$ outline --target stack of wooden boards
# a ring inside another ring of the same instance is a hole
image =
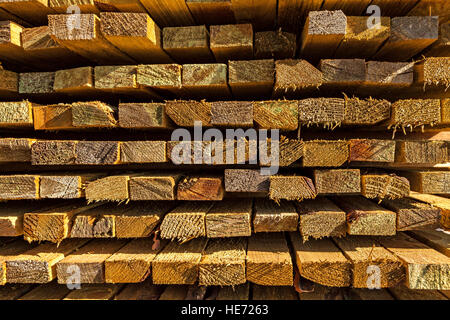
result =
[[[389,0],[340,1],[330,0],[298,1],[270,0],[259,3],[241,0],[132,0],[84,1],[73,14],[73,1],[0,1],[0,107],[0,299],[44,299],[261,300],[268,299],[309,300],[448,299],[450,295],[450,55],[450,4],[444,0],[412,0],[399,3]],[[369,4],[381,8],[381,19],[365,15]]]

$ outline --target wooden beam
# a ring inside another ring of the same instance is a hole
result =
[[[0,178],[0,200],[16,200],[35,199],[39,199],[39,176],[35,175],[2,175]]]
[[[18,299],[19,300],[61,300],[68,295],[72,291],[66,286],[61,286],[55,282],[51,282],[46,284],[40,285],[34,288]]]
[[[445,14],[441,15],[442,12],[448,12],[450,9],[449,3],[447,1],[439,0],[436,1],[432,0],[420,0],[408,13],[409,16],[419,16],[436,15],[440,15],[440,22],[445,22],[449,20],[449,16]]]
[[[87,240],[81,239],[76,240],[66,240],[57,245],[48,243],[40,245],[37,247],[24,252],[6,261],[6,279],[8,283],[47,283],[53,281],[56,277],[56,264],[70,254],[85,244]]]
[[[213,126],[236,127],[253,127],[254,113],[255,112],[254,103],[245,101],[218,101],[214,102],[211,102],[211,123]]]
[[[408,179],[402,176],[398,176],[394,174],[365,174],[361,176],[361,192],[364,197],[371,199],[377,198],[380,202],[383,199],[396,199],[406,197],[409,195],[410,189],[410,183]]]
[[[85,194],[84,189],[87,183],[94,180],[99,178],[102,174],[88,174],[90,173],[76,175],[72,174],[58,174],[50,174],[40,175],[39,192],[40,198],[55,199],[73,199],[84,198]]]
[[[368,61],[367,64],[366,85],[368,85],[370,90],[375,87],[384,86],[384,87],[388,86],[393,87],[400,88],[413,85],[414,75],[414,63],[406,62],[396,62],[374,61]]]
[[[76,142],[75,151],[76,155],[75,164],[84,165],[111,165],[119,163],[120,159],[119,148],[119,143],[116,141],[83,141],[85,140]]]
[[[382,288],[394,287],[405,280],[405,269],[401,261],[393,254],[378,244],[372,239],[353,236],[349,236],[344,238],[335,238],[334,240],[338,247],[342,250],[344,254],[352,263],[352,287],[357,288],[367,288],[372,289],[373,287]],[[374,267],[380,268],[376,272],[377,279],[373,282]]]
[[[256,125],[262,129],[279,129],[285,131],[293,131],[298,129],[298,101],[276,100],[270,101],[253,101],[253,118]]]
[[[338,140],[315,140],[311,141],[305,141],[304,145],[303,166],[308,167],[337,167],[341,166],[347,162],[349,157],[349,146],[348,141]]]
[[[70,231],[70,238],[111,238],[115,237],[115,215],[109,214],[109,210],[114,204],[111,205],[103,206],[91,209],[81,213],[77,214],[72,220],[72,227]]]
[[[32,127],[33,125],[32,103],[26,100],[22,101],[14,102],[0,102],[0,127],[7,127],[5,128],[14,127]]]
[[[3,1],[0,4],[0,8],[4,9],[8,12],[13,14],[35,25],[42,25],[46,23],[46,19],[47,15],[54,12],[49,6],[48,1],[44,0],[33,1],[27,0],[16,0],[12,1]]]
[[[163,163],[167,162],[166,145],[166,141],[128,141],[124,142],[119,142],[120,148],[120,163]]]
[[[137,74],[136,81],[137,85],[154,89],[158,90],[164,93],[167,92],[174,94],[175,93],[179,93],[182,85],[182,66],[177,64],[148,64],[144,65],[138,65],[137,70]]]
[[[392,140],[365,139],[351,139],[349,142],[350,151],[349,158],[350,162],[354,161],[373,162],[395,162],[395,154],[396,142]]]
[[[298,221],[299,217],[294,205],[290,202],[284,201],[278,204],[268,199],[255,199],[253,221],[253,230],[255,233],[266,232],[273,232],[296,231],[298,227]]]
[[[223,178],[220,176],[199,176],[191,175],[186,177],[179,182],[177,188],[177,200],[200,201],[219,201],[223,199],[224,195],[224,191]]]
[[[281,136],[278,147],[274,146],[273,155],[272,152],[272,144],[271,139],[267,139],[267,148],[264,146],[262,146],[260,152],[267,152],[267,155],[261,154],[259,161],[260,166],[270,166],[275,164],[275,158],[278,157],[278,165],[281,167],[287,167],[293,164],[303,156],[303,141],[298,139],[289,139],[284,136]],[[270,155],[271,158],[269,158],[269,153]],[[276,154],[278,150],[278,155]],[[264,150],[267,149],[267,151]]]
[[[206,236],[209,238],[243,237],[247,237],[251,236],[251,226],[252,206],[253,202],[252,199],[242,199],[236,200],[229,199],[231,200],[225,200],[218,202],[210,209],[206,215],[205,220]]]
[[[394,133],[397,128],[405,129],[406,128],[412,128],[420,126],[430,125],[432,126],[441,122],[440,100],[436,99],[409,99],[407,100],[398,100],[392,104],[391,119],[387,122],[389,130],[392,126],[394,129]]]
[[[438,225],[440,217],[440,209],[432,207],[428,204],[407,198],[400,199],[392,200],[384,199],[382,205],[393,211],[397,214],[397,231],[415,230],[427,226],[434,226]]]
[[[277,0],[271,0],[263,2],[252,3],[245,0],[231,0],[233,10],[235,18],[238,23],[242,23],[246,22],[250,23],[258,30],[262,30],[273,29],[275,25],[277,10]]]
[[[430,229],[426,230],[416,230],[408,232],[408,235],[421,242],[431,247],[440,252],[450,258],[450,238],[448,234],[441,231]]]
[[[58,243],[69,237],[72,224],[72,218],[78,214],[101,205],[101,204],[82,205],[82,203],[64,203],[41,209],[25,213],[23,219],[23,223],[24,239],[29,242],[36,241],[50,241],[56,243]]]
[[[128,183],[130,179],[130,175],[123,175],[110,176],[98,179],[94,181],[89,182],[86,187],[85,192],[86,199],[88,203],[92,202],[103,201],[123,201],[129,199],[129,190]]]
[[[296,262],[300,275],[307,279],[319,284],[332,287],[347,287],[351,285],[352,266],[350,261],[344,255],[338,247],[329,239],[312,240],[305,242],[302,241],[299,233],[290,233],[289,236],[292,244]]]
[[[232,4],[231,0],[186,0],[186,4],[193,17],[198,25],[213,25],[217,24],[222,25],[235,23],[235,19],[234,14],[232,8]]]
[[[295,0],[278,0],[277,22],[278,26],[285,30],[292,32],[297,32],[302,28],[306,18],[311,10],[312,11],[320,10],[322,5],[323,0],[310,0],[299,2]]]
[[[48,15],[48,24],[52,38],[61,45],[93,62],[97,64],[133,64],[134,60],[114,46],[104,38],[100,31],[100,20],[98,16],[94,14],[79,14],[80,24],[80,28],[71,28],[70,20],[70,15],[64,14],[59,15]]]
[[[335,58],[371,58],[389,37],[390,35],[390,17],[380,17],[380,23],[372,27],[368,27],[368,17],[362,16],[347,16],[347,22],[345,35],[335,54]],[[369,6],[367,4],[364,9]]]
[[[128,55],[139,63],[169,63],[173,61],[162,48],[161,30],[155,23],[150,16],[145,13],[117,12],[100,12],[100,29],[103,36],[117,48]]]
[[[241,61],[230,61],[228,63],[228,82],[234,97],[247,97],[247,98],[255,96],[270,97],[273,89],[274,79],[274,59]]]
[[[203,24],[198,26],[178,27],[167,27],[163,29],[163,49],[174,59],[180,63],[202,63],[213,62],[214,58],[209,48],[209,33],[207,29]]]
[[[307,177],[301,176],[270,176],[270,182],[269,195],[270,199],[274,200],[278,202],[283,199],[288,200],[296,200],[300,201],[304,199],[312,199],[316,197],[316,190],[314,185],[311,179]]]
[[[333,202],[326,198],[322,197],[319,197],[313,200],[306,200],[295,204],[299,215],[299,228],[303,241],[307,241],[311,237],[315,239],[320,239],[324,237],[338,237],[345,236],[347,228],[346,225],[346,213],[336,206]]]
[[[420,85],[426,90],[435,89],[445,91],[450,84],[450,71],[448,71],[450,68],[450,57],[430,57],[425,59],[425,60],[415,64],[414,68],[414,72],[415,82]]]
[[[1,81],[0,88],[0,93],[2,97],[8,98],[12,97],[16,97],[18,96],[18,92],[19,74],[8,70],[4,70],[3,68],[0,68],[0,77]]]
[[[0,163],[5,162],[31,162],[31,146],[36,141],[32,139],[22,138],[0,138]]]
[[[450,229],[450,199],[438,196],[418,193],[417,192],[411,191],[409,195],[410,198],[421,201],[427,203],[440,210],[441,214],[441,225],[445,228]]]
[[[341,124],[350,125],[373,125],[389,119],[391,114],[391,103],[386,100],[377,100],[372,98],[361,100],[357,98],[345,98],[345,112],[344,119]]]
[[[429,164],[444,163],[448,161],[448,156],[447,145],[445,141],[428,140],[420,141],[419,140],[415,141],[397,141],[396,152],[396,162],[405,163],[412,163],[416,164],[427,163]]]
[[[112,284],[85,284],[78,290],[73,290],[62,300],[110,300],[120,291],[120,286]]]
[[[227,81],[227,64],[183,64],[182,83],[183,88],[187,93],[187,95],[204,99],[213,99],[228,98],[231,96]]]
[[[347,233],[350,235],[382,236],[395,235],[397,230],[396,225],[396,220],[397,216],[395,212],[388,210],[361,196],[342,196],[340,197],[334,197],[333,200],[338,206],[346,212],[347,216]]]
[[[171,124],[169,119],[165,112],[165,103],[120,103],[118,110],[118,125],[123,128],[144,129],[154,129],[159,128],[163,129],[170,128]]]
[[[123,240],[117,240],[113,241],[106,239],[97,239],[90,242],[60,261],[56,265],[57,279],[59,284],[64,284],[73,283],[72,276],[74,269],[78,271],[79,269],[79,278],[77,283],[85,284],[100,283],[105,283],[105,270],[104,265],[106,260],[123,247],[127,242]]]
[[[273,59],[277,60],[286,59],[290,59],[294,58],[297,46],[296,42],[296,38],[295,34],[287,32],[283,32],[280,30],[278,31],[270,31],[256,32],[254,36],[254,54],[256,59]]]
[[[28,95],[33,97],[37,97],[42,96],[45,94],[50,94],[54,93],[53,85],[54,83],[55,72],[29,72],[25,73],[20,73],[19,78],[19,85],[18,89],[20,94]]]
[[[206,236],[205,217],[213,205],[209,202],[186,202],[167,213],[162,222],[160,227],[161,233],[161,238],[166,239],[177,240],[181,242],[185,242],[195,238]]]
[[[179,126],[184,126],[193,127],[196,121],[201,121],[203,127],[207,127],[211,126],[211,103],[203,101],[191,101],[170,101],[166,102],[166,114]]]
[[[253,29],[251,24],[237,24],[233,25],[214,25],[210,26],[210,48],[218,62],[225,62],[229,60],[240,60],[251,59],[253,56]]]
[[[274,96],[282,97],[288,94],[298,94],[302,92],[308,92],[313,91],[322,85],[323,81],[323,74],[306,60],[287,59],[285,60],[279,60],[275,62],[275,75]]]
[[[440,22],[439,31],[439,37],[437,41],[427,50],[423,53],[428,57],[439,56],[445,57],[450,55],[450,21],[447,22],[441,23]]]
[[[176,200],[176,189],[178,182],[181,178],[181,175],[176,173],[166,173],[158,174],[147,174],[144,176],[139,176],[131,177],[129,181],[129,196],[130,200]]]
[[[246,263],[247,281],[260,285],[269,286],[293,286],[293,264],[289,249],[283,233],[274,233],[273,234],[265,235],[260,234],[250,237],[248,245]]]
[[[394,7],[392,0],[375,0],[370,4],[379,6],[381,10],[383,16],[385,16],[396,17],[405,15],[414,7],[417,2],[416,0],[408,0],[397,3]]]
[[[433,301],[442,300],[448,300],[448,298],[442,293],[436,290],[416,290],[410,289],[403,285],[400,285],[389,289],[390,293],[394,296],[396,300],[419,300],[423,301],[428,300],[435,300]]]
[[[114,298],[114,300],[158,300],[165,287],[152,284],[151,277],[144,281],[136,284],[129,284],[124,287]]]
[[[76,141],[60,140],[39,140],[34,143],[31,148],[31,161],[32,165],[58,165],[75,164],[76,154],[75,148],[77,143]]]
[[[238,169],[225,169],[224,179],[225,187],[226,192],[239,192],[262,193],[269,193],[269,176],[261,175],[260,170]]]
[[[11,21],[1,21],[0,26],[1,35],[0,40],[0,56],[5,62],[9,62],[14,68],[18,68],[20,70],[32,70],[37,67],[33,67],[33,60],[31,56],[25,52],[22,46],[21,35],[24,29],[21,25]],[[37,69],[43,69],[39,65]],[[1,6],[5,2],[1,2],[0,5]]]
[[[6,262],[8,259],[12,259],[18,255],[34,247],[34,245],[31,245],[22,239],[18,239],[0,247],[0,290],[6,283]],[[0,294],[0,298],[3,298],[1,292]]]
[[[441,123],[446,124],[450,124],[450,99],[442,99],[441,102]]]
[[[404,263],[406,270],[406,285],[409,289],[438,290],[449,290],[450,286],[450,274],[449,270],[450,258],[402,233],[392,238],[379,238],[378,241],[388,250],[394,254]]]
[[[155,201],[153,202],[135,203],[121,206],[111,212],[111,213],[115,215],[115,234],[117,238],[143,238],[150,237],[162,220],[165,214],[174,207],[173,203],[161,201]]]
[[[411,190],[418,192],[432,194],[439,194],[450,195],[450,172],[446,171],[409,171],[402,174],[408,178],[411,184]]]
[[[325,90],[327,88],[333,91],[338,91],[342,92],[345,89],[350,91],[355,89],[366,81],[366,63],[364,59],[321,59],[319,66],[323,74]]]
[[[72,120],[72,108],[71,104],[58,104],[54,105],[37,106],[33,107],[33,114],[34,130],[54,130],[69,129],[73,129]]]
[[[395,17],[391,19],[391,33],[387,41],[376,54],[374,57],[376,60],[395,61],[406,61],[418,54],[438,39],[438,16],[418,17]]]
[[[149,239],[134,239],[121,248],[105,260],[105,283],[138,283],[143,281],[150,276],[151,270],[151,263],[159,252],[164,248],[165,243],[162,243],[159,248],[155,249],[153,247],[153,242]]]
[[[339,125],[344,120],[345,108],[345,100],[338,98],[311,98],[307,99],[299,100],[298,104],[299,122],[301,125],[306,126],[314,125],[318,126],[320,125],[326,128],[333,128]]]
[[[68,69],[62,70],[57,70],[55,73],[55,77],[53,87],[54,91],[60,93],[65,93],[74,95],[85,96],[89,97],[95,94],[100,93],[95,89],[94,78],[94,67],[79,67],[77,68]]]
[[[156,257],[152,262],[152,279],[154,284],[193,284],[198,280],[199,268],[203,253],[207,243],[206,239],[195,239],[181,245],[171,241]]]
[[[24,213],[28,212],[34,208],[36,208],[36,205],[20,202],[14,202],[12,203],[2,203],[0,207],[0,237],[14,237],[23,235],[23,217]]]
[[[117,122],[115,116],[116,108],[104,103],[96,101],[91,102],[80,102],[72,103],[72,125],[77,128],[111,128],[116,126]]]
[[[214,285],[226,286],[243,284],[247,281],[246,274],[246,258],[247,240],[244,238],[237,238],[233,239],[219,239],[209,240],[199,264],[199,285],[209,286]]]
[[[328,11],[313,11],[309,12],[301,37],[300,57],[316,62],[318,57],[332,57],[338,48],[346,33],[347,18],[341,10],[332,11]]]

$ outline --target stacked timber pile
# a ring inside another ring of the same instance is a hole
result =
[[[0,154],[0,299],[135,299],[172,300],[285,299],[289,300],[346,299],[372,300],[449,299],[450,287],[450,3],[446,0],[416,0],[412,1],[376,0],[247,1],[241,0],[133,0],[85,1],[78,7],[75,1],[0,0]],[[367,16],[368,5],[379,6],[381,17]]]

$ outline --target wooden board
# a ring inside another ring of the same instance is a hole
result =
[[[380,201],[385,198],[390,199],[396,199],[406,197],[409,195],[410,189],[410,183],[407,178],[393,174],[365,174],[361,176],[361,194],[367,198],[372,199],[376,198]]]
[[[351,285],[351,264],[336,245],[330,239],[311,240],[304,243],[301,239],[299,233],[289,233],[294,252],[296,263],[301,276],[316,283],[327,286],[334,287],[347,287]]]
[[[234,97],[247,98],[251,98],[255,96],[270,97],[273,88],[274,80],[274,59],[241,61],[234,61],[230,58],[228,64],[228,83],[231,89],[231,91]]]
[[[235,19],[234,14],[232,8],[232,4],[231,0],[186,0],[186,4],[194,19],[198,25],[213,25],[217,24],[222,25],[235,23]]]
[[[76,155],[75,164],[84,165],[111,165],[119,163],[120,159],[119,148],[119,143],[116,141],[78,141],[75,147],[75,151]]]
[[[30,291],[19,298],[18,300],[61,300],[69,294],[71,290],[65,286],[60,285],[55,282],[45,284],[41,285],[34,288]]]
[[[173,61],[162,48],[162,38],[160,29],[148,14],[144,13],[119,12],[102,12],[100,15],[100,29],[103,36],[117,48],[131,57],[136,61],[140,63],[169,63]]]
[[[161,237],[165,239],[177,240],[183,242],[196,238],[206,236],[205,221],[205,216],[212,206],[211,202],[187,202],[182,204],[166,214],[160,228],[161,232]]]
[[[299,123],[304,126],[321,126],[332,129],[339,125],[344,120],[345,110],[345,100],[338,98],[312,98],[308,99],[299,100],[298,105]]]
[[[194,284],[198,279],[199,269],[199,265],[202,258],[202,254],[206,246],[207,241],[203,239],[196,239],[180,245],[174,242],[169,243],[156,257],[152,262],[152,279],[154,284]]]
[[[190,25],[194,25],[194,21],[190,13],[189,9],[184,0],[142,0],[141,3],[149,13],[151,13],[152,17],[157,23],[161,27],[171,26]]]
[[[300,56],[311,61],[317,61],[317,57],[332,57],[338,48],[346,33],[347,18],[343,12],[339,10],[333,11],[328,11],[313,11],[309,12],[301,37]]]
[[[411,171],[403,173],[409,180],[411,184],[411,190],[418,192],[432,194],[442,194],[446,195],[450,194],[450,172],[446,171]]]
[[[181,178],[181,175],[177,173],[163,173],[161,174],[149,174],[142,176],[131,177],[129,181],[129,196],[130,200],[176,200],[176,187],[178,182]]]
[[[323,74],[311,64],[307,60],[288,59],[283,60],[277,60],[275,63],[275,81],[273,94],[277,97],[282,97],[286,95],[295,95],[304,92],[311,92],[318,88],[323,82]]]
[[[244,238],[236,238],[232,239],[219,239],[209,240],[199,264],[199,286],[203,285],[207,286],[214,285],[227,286],[244,284],[246,281],[246,256],[247,240]]]
[[[305,141],[304,145],[303,166],[308,167],[338,167],[344,164],[348,161],[349,153],[348,141],[336,140],[328,140],[330,141],[322,140],[315,140],[311,141]]]
[[[317,194],[327,194],[329,195],[334,194],[338,195],[347,194],[357,194],[361,192],[360,175],[359,169],[330,169],[326,170],[314,170],[313,173],[314,177],[314,181],[316,188]],[[345,183],[341,182],[345,181]]]
[[[0,162],[31,162],[31,146],[35,140],[31,139],[23,138],[0,138]]]
[[[384,199],[382,205],[397,213],[397,231],[414,230],[428,225],[433,226],[439,224],[440,214],[440,210],[422,202],[407,198],[400,199],[392,200]]]
[[[352,262],[352,287],[357,288],[378,288],[376,289],[392,287],[405,281],[405,269],[401,261],[393,254],[378,244],[372,238],[349,236],[344,238],[338,238],[334,239],[339,248],[343,251],[344,255]]]
[[[2,175],[0,178],[0,200],[14,200],[35,199],[39,199],[39,176],[31,175]]]
[[[138,283],[143,281],[150,276],[151,270],[151,263],[159,252],[164,248],[165,243],[161,243],[160,248],[155,248],[152,239],[134,239],[105,260],[105,279],[106,283]]]
[[[295,131],[298,127],[298,101],[293,101],[274,100],[270,101],[253,101],[253,118],[256,125],[262,129],[279,129],[283,131]]]
[[[335,53],[335,57],[340,58],[371,58],[389,37],[390,35],[390,17],[380,17],[380,23],[374,27],[370,28],[368,26],[368,18],[361,16],[347,16],[347,20],[346,31],[343,39]]]
[[[56,264],[70,254],[85,244],[88,241],[83,239],[72,240],[66,240],[57,245],[55,244],[42,244],[37,247],[24,252],[6,261],[6,281],[9,283],[47,283],[53,281],[56,277]]]
[[[120,150],[120,163],[163,163],[168,161],[166,151],[166,141],[127,141],[125,142],[119,142]]]
[[[439,37],[437,41],[433,43],[433,45],[428,48],[425,53],[426,57],[431,56],[441,56],[445,57],[450,55],[450,21],[448,22],[440,23],[439,30]]]
[[[102,206],[80,213],[75,216],[72,221],[72,227],[70,233],[70,238],[111,238],[115,237],[115,215],[108,214],[108,209],[114,206],[114,204],[110,205]]]
[[[271,200],[267,199],[255,199],[253,221],[253,230],[255,233],[264,232],[273,232],[296,231],[298,227],[298,221],[299,217],[294,205],[290,202],[284,201],[278,204]]]
[[[76,148],[77,141],[61,140],[39,140],[34,143],[31,148],[31,161],[32,165],[62,165],[75,164],[76,154],[75,148]]]
[[[333,200],[338,206],[346,212],[347,216],[347,232],[349,235],[384,236],[395,235],[397,230],[396,225],[396,220],[397,216],[395,212],[386,209],[363,197],[357,196],[343,196],[339,197],[334,197]]]
[[[344,120],[341,122],[346,125],[373,125],[381,122],[390,118],[391,110],[391,103],[386,100],[378,100],[370,98],[369,99],[347,98],[345,101],[345,111]]]
[[[129,199],[129,190],[128,183],[130,179],[130,175],[119,175],[117,176],[110,176],[98,179],[94,181],[89,182],[86,187],[85,192],[85,196],[88,203],[92,202],[101,201],[121,201]]]
[[[441,211],[441,225],[445,228],[450,229],[450,199],[438,196],[418,193],[411,190],[409,197],[413,199],[421,201],[429,204],[437,208]]]
[[[227,81],[227,64],[215,64],[211,63],[209,64],[183,64],[182,83],[183,88],[186,92],[186,95],[203,99],[212,99],[216,100],[222,98],[228,98],[231,96]]]
[[[408,235],[421,242],[442,253],[448,257],[450,257],[450,235],[442,230],[435,230],[430,228],[425,230],[416,230],[408,232]]]
[[[251,24],[237,24],[233,25],[214,25],[210,26],[210,48],[214,55],[215,59],[219,62],[225,62],[229,60],[240,60],[251,59],[253,56],[253,29]]]
[[[206,215],[205,220],[206,236],[209,238],[242,237],[246,237],[251,236],[251,226],[252,206],[253,202],[252,199],[230,199],[228,200],[223,200],[217,203],[210,209]]]
[[[294,58],[297,46],[296,42],[296,38],[295,34],[278,30],[280,31],[269,31],[255,32],[254,37],[254,54],[256,59],[274,59],[279,60],[286,59],[290,59]]]
[[[75,175],[66,173],[64,174],[46,174],[40,176],[39,190],[40,198],[57,199],[76,199],[85,197],[84,188],[87,183],[100,177],[100,174],[85,174]]]
[[[78,290],[73,290],[62,300],[109,300],[113,298],[120,290],[120,286],[112,284],[85,284]]]
[[[348,90],[352,90],[366,81],[366,63],[364,59],[321,59],[319,65],[324,77],[324,85],[334,90],[342,90],[344,87]]]
[[[225,169],[224,178],[225,188],[226,192],[239,192],[262,193],[269,193],[269,176],[260,174],[262,173],[258,170],[242,169]]]
[[[64,93],[83,96],[92,96],[99,93],[95,88],[94,77],[94,67],[79,67],[70,69],[58,70],[55,73],[55,77],[53,87],[54,91],[60,93]]]
[[[203,24],[198,26],[178,27],[167,27],[163,29],[163,49],[174,59],[180,63],[202,63],[213,62],[214,58],[209,48],[209,33],[207,29]]]
[[[381,48],[374,57],[377,60],[394,61],[406,61],[422,51],[438,39],[438,17],[434,16],[427,17],[395,17],[391,19],[391,32],[388,40]]]
[[[56,268],[58,283],[63,284],[74,284],[79,283],[84,284],[91,283],[105,283],[105,271],[104,262],[128,242],[121,240],[96,239],[90,242],[78,250],[57,263]],[[74,277],[74,275],[79,276],[79,278]]]
[[[221,287],[216,297],[216,300],[249,300],[250,288],[250,286],[248,282],[246,284],[235,286],[231,286]]]
[[[13,14],[35,25],[41,25],[46,23],[46,16],[54,12],[49,6],[48,1],[42,0],[37,1],[23,0],[15,0],[13,1],[4,1],[0,4],[0,8],[4,9],[8,12]]]
[[[120,103],[118,110],[118,125],[123,128],[144,129],[168,128],[171,126],[170,121],[165,112],[165,103]]]
[[[347,228],[346,219],[346,213],[328,199],[323,197],[319,197],[313,200],[306,200],[295,204],[299,215],[299,228],[303,241],[307,241],[310,237],[316,239],[320,239],[324,237],[338,237],[345,236]]]
[[[18,80],[19,74],[8,70],[4,70],[2,67],[0,70],[0,78],[2,81],[0,87],[0,92],[2,96],[9,97],[17,97],[18,93]]]
[[[166,213],[174,207],[174,204],[170,202],[165,202],[159,201],[157,202],[151,202],[135,203],[121,206],[111,212],[111,213],[115,214],[115,233],[117,238],[144,238],[150,236],[161,221]]]
[[[190,101],[167,101],[165,109],[167,115],[179,126],[184,126],[192,127],[195,125],[195,121],[201,121],[202,127],[207,127],[211,126],[211,102],[188,100]]]
[[[262,300],[260,301],[269,300],[298,300],[298,295],[292,286],[268,286],[252,285],[252,292],[253,300]]]
[[[269,198],[278,202],[281,200],[296,200],[300,201],[304,199],[311,199],[315,198],[316,194],[316,190],[312,181],[310,178],[302,176],[270,176]]]
[[[48,15],[48,24],[52,38],[61,45],[83,57],[97,64],[133,64],[134,60],[114,46],[104,38],[100,31],[100,20],[98,16],[94,14],[80,14],[80,28],[72,28],[70,16],[65,14],[58,15]]]
[[[415,64],[414,68],[414,72],[415,82],[423,87],[425,90],[433,88],[444,90],[447,88],[450,83],[450,72],[447,70],[450,69],[450,57],[430,57],[425,59],[425,60]]]
[[[417,141],[411,140],[413,141],[398,141],[396,148],[396,162],[416,164],[429,164],[444,163],[448,161],[448,153],[446,141],[427,140],[421,141],[417,140]]]
[[[12,259],[16,256],[34,247],[36,245],[31,245],[22,239],[18,239],[14,241],[0,247],[0,290],[6,283],[6,262],[8,259]],[[0,300],[1,298],[4,293],[0,293]]]
[[[138,65],[137,70],[136,84],[140,86],[147,87],[159,90],[164,93],[180,93],[180,89],[182,85],[182,78],[181,74],[182,66],[177,64],[147,64],[145,65]]]
[[[246,263],[247,281],[260,285],[269,286],[293,286],[293,264],[289,249],[285,237],[283,233],[274,233],[269,235],[262,234],[254,235],[249,239]]]
[[[29,242],[36,241],[50,241],[55,243],[59,243],[64,239],[69,237],[73,217],[78,214],[101,205],[102,204],[97,204],[85,205],[81,203],[64,203],[47,208],[36,210],[25,213],[23,219],[24,239]]]
[[[146,280],[142,282],[135,284],[129,284],[124,287],[114,298],[114,300],[158,300],[165,287],[152,284],[151,277]]]
[[[393,288],[389,289],[390,293],[398,300],[418,300],[422,301],[429,300],[449,300],[442,293],[436,290],[416,290],[410,289],[403,285],[400,285]]]
[[[33,123],[32,104],[26,100],[22,101],[14,102],[0,102],[0,127],[32,127]]]
[[[350,152],[349,157],[349,161],[380,162],[395,162],[395,149],[396,145],[395,141],[391,140],[365,139],[351,139],[349,142]]]
[[[273,29],[275,25],[277,9],[277,1],[273,0],[265,1],[264,3],[256,2],[249,2],[245,0],[231,0],[233,12],[237,22],[239,23],[248,22],[252,24],[257,30],[262,30]]]
[[[376,86],[392,87],[396,88],[409,86],[413,84],[414,74],[414,68],[413,70],[414,63],[406,62],[396,62],[374,61],[368,61],[367,64],[366,83],[365,84],[369,86],[369,89],[373,89],[375,85]]]
[[[449,278],[450,274],[449,269],[450,258],[411,238],[404,234],[399,234],[393,238],[379,238],[378,241],[388,250],[397,256],[404,264],[406,268],[406,286],[410,289],[439,290],[448,290],[450,286]]]
[[[199,201],[219,201],[223,199],[225,191],[224,192],[223,177],[219,176],[206,176],[198,175],[200,176],[190,175],[179,181],[177,188],[177,200]]]
[[[245,101],[216,101],[211,103],[211,123],[213,126],[234,127],[252,127],[253,123],[255,110],[254,103]]]
[[[14,237],[23,235],[23,214],[37,207],[31,203],[16,202],[10,203],[7,202],[0,205],[0,237]]]

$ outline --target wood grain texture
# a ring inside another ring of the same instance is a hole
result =
[[[283,201],[278,204],[268,199],[255,199],[253,221],[253,230],[255,233],[264,232],[273,232],[296,231],[298,227],[298,214],[293,204],[290,202]]]
[[[203,63],[205,64],[183,64],[182,83],[183,88],[187,93],[187,95],[198,98],[216,100],[222,98],[228,98],[231,96],[227,81],[227,65],[225,64]]]
[[[441,214],[441,225],[445,228],[450,229],[450,199],[444,197],[432,195],[424,194],[412,191],[411,191],[409,195],[410,198],[421,201],[427,203],[440,210]]]
[[[284,234],[280,233],[276,233],[268,235],[254,235],[249,239],[246,263],[247,281],[260,285],[269,286],[293,286],[293,265],[292,260]]]
[[[39,140],[34,143],[31,148],[31,161],[32,165],[62,165],[75,164],[76,156],[76,141],[48,140]]]
[[[283,101],[281,100],[277,101],[273,100],[271,101],[257,101],[253,102],[253,116],[255,124],[262,129],[279,129],[285,131],[293,131],[298,128],[299,116],[298,101]]]
[[[234,97],[245,97],[249,98],[253,96],[257,96],[270,97],[273,88],[275,71],[274,66],[274,59],[239,61],[235,61],[229,58],[228,67],[228,83],[231,89],[231,91]]]
[[[0,127],[32,127],[33,123],[32,104],[26,100],[19,102],[0,102]]]
[[[311,199],[315,198],[316,194],[316,190],[314,185],[311,179],[307,177],[301,176],[270,176],[270,182],[269,195],[270,199],[277,201],[282,200],[296,200]]]
[[[242,237],[246,237],[251,236],[252,199],[242,199],[237,200],[233,199],[219,201],[210,209],[206,215],[205,220],[206,236],[209,238]]]
[[[39,185],[40,189],[40,198],[57,199],[73,199],[84,198],[85,196],[84,188],[87,183],[96,179],[102,175],[94,174],[89,174],[71,175],[66,173],[61,175],[55,174],[48,174],[40,176],[40,181]]]
[[[448,156],[447,145],[445,141],[428,140],[421,141],[417,140],[417,141],[411,140],[413,141],[398,141],[396,147],[396,156],[395,160],[400,163],[425,164],[431,164],[444,163],[448,161]]]
[[[357,98],[345,98],[345,110],[344,119],[341,123],[348,125],[373,125],[381,122],[390,118],[391,112],[391,103],[386,100],[379,100],[371,98],[362,100]]]
[[[176,189],[178,182],[181,178],[181,175],[177,173],[168,173],[156,174],[149,174],[142,176],[131,177],[129,183],[129,196],[131,200],[175,200],[177,196],[176,193]]]
[[[409,180],[411,184],[411,190],[418,192],[432,194],[441,194],[446,195],[450,194],[450,172],[444,171],[411,171],[404,174]]]
[[[303,166],[308,167],[338,167],[342,165],[348,161],[349,153],[348,141],[336,140],[332,141],[332,140],[327,141],[325,140],[315,140],[313,141],[305,141],[304,145]]]
[[[0,163],[5,162],[31,162],[31,145],[36,141],[32,139],[22,138],[0,138]]]
[[[214,126],[239,127],[253,127],[254,114],[256,111],[253,103],[245,101],[217,101],[215,102],[211,102],[211,124]]]
[[[214,25],[210,26],[210,46],[215,58],[218,62],[225,62],[229,60],[240,60],[251,59],[253,56],[253,29],[251,24],[236,24],[234,25]]]
[[[325,128],[333,128],[339,125],[344,120],[345,110],[345,103],[344,99],[334,98],[312,98],[308,99],[299,100],[298,105],[299,123],[304,126],[322,126]]]
[[[261,174],[259,170],[240,169],[225,169],[224,179],[225,187],[226,192],[249,192],[254,193],[258,192],[269,193],[269,176],[265,176]]]
[[[402,176],[398,176],[394,174],[365,174],[361,176],[361,194],[367,198],[372,199],[376,198],[380,201],[385,198],[390,199],[396,199],[406,197],[409,195],[410,189],[410,183],[408,179]]]
[[[162,163],[167,162],[166,145],[166,141],[128,141],[124,142],[120,142],[120,163]]]
[[[202,201],[219,201],[223,199],[224,195],[224,191],[223,178],[220,176],[195,176],[191,175],[179,181],[177,188],[177,200]]]
[[[295,34],[278,30],[280,31],[268,31],[256,32],[254,36],[254,53],[256,59],[274,59],[279,60],[286,59],[290,59],[294,58],[296,49],[296,38]]]
[[[396,145],[395,141],[389,140],[365,139],[351,139],[349,147],[350,147],[349,161],[379,162],[395,162],[395,149]]]
[[[169,128],[171,125],[170,121],[165,112],[165,103],[119,103],[118,116],[119,126],[123,128],[144,129]]]
[[[448,234],[438,230],[430,229],[425,230],[416,230],[408,232],[408,235],[417,240],[431,247],[440,252],[450,258],[450,237]]]
[[[39,176],[31,175],[4,175],[0,177],[0,200],[14,200],[35,199],[39,199]]]

